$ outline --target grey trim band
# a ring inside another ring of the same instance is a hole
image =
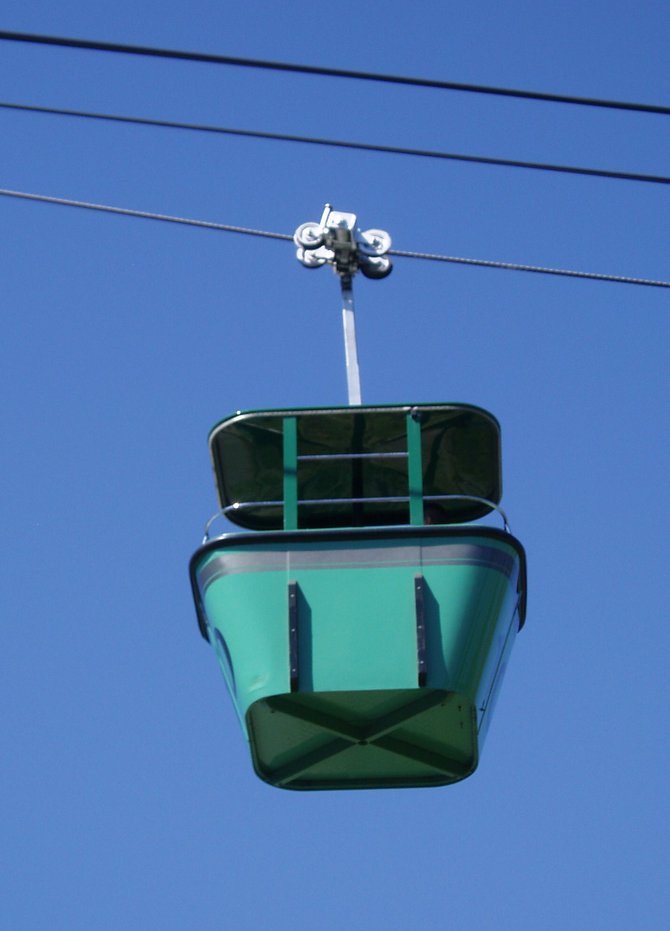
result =
[[[512,535],[491,527],[404,527],[336,530],[326,529],[308,531],[249,533],[233,533],[224,535],[200,547],[190,559],[189,573],[199,629],[204,639],[209,641],[209,633],[202,600],[199,569],[211,554],[219,554],[228,547],[238,550],[247,547],[255,549],[260,545],[284,551],[299,544],[319,545],[349,541],[372,541],[392,547],[403,542],[417,541],[428,548],[432,539],[444,544],[478,539],[483,546],[490,541],[489,549],[493,549],[502,544],[504,553],[512,553],[511,562],[519,561],[519,576],[517,581],[519,629],[524,626],[527,608],[527,571],[525,551],[520,542]]]
[[[202,596],[213,582],[225,576],[247,573],[311,570],[317,569],[346,570],[381,568],[472,565],[496,570],[511,578],[517,556],[488,545],[458,542],[433,544],[418,540],[413,545],[357,548],[349,547],[336,548],[320,546],[316,548],[308,543],[297,545],[294,540],[287,547],[279,549],[269,543],[270,548],[256,548],[251,552],[226,551],[210,559],[204,567],[196,570],[199,585]]]

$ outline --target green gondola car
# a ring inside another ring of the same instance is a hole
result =
[[[455,782],[474,773],[515,637],[525,619],[526,567],[524,549],[507,529],[480,523],[499,506],[501,496],[500,431],[496,419],[482,409],[462,404],[426,404],[238,413],[218,424],[210,434],[210,447],[223,515],[245,530],[208,539],[192,557],[190,571],[200,630],[214,648],[250,748],[255,771],[264,781],[288,789],[321,789],[435,786]]]

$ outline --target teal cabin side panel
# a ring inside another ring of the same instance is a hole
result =
[[[475,699],[477,710],[478,723],[481,731],[485,715],[491,716],[492,710],[489,706],[496,681],[500,677],[508,660],[518,632],[519,620],[517,610],[519,600],[515,585],[508,584],[500,605],[497,618],[492,628],[492,633],[488,654],[484,662]]]
[[[473,539],[448,548],[440,544],[426,545],[423,550],[423,572],[426,584],[427,685],[449,689],[467,698],[476,706],[479,719],[502,655],[513,619],[518,625],[518,618],[515,612],[518,600],[517,587],[519,572],[519,560],[515,549],[504,545],[495,547]]]
[[[276,572],[241,572],[222,575],[207,587],[203,601],[213,644],[242,725],[248,706],[253,702],[268,695],[283,693],[289,691],[288,599],[285,571]]]
[[[493,570],[470,566],[453,566],[426,572],[428,583],[440,607],[441,650],[449,689],[462,694],[475,701],[494,640],[495,632],[509,586],[507,578]]]
[[[479,736],[479,742],[480,750],[484,743],[496,705],[502,683],[509,661],[511,653],[518,631],[519,616],[517,611],[515,610],[508,628],[503,647],[488,693],[482,695],[478,704]]]
[[[369,539],[334,539],[227,545],[208,554],[196,569],[209,635],[242,722],[249,706],[260,699],[291,692],[288,583],[297,582],[298,673],[297,688],[302,692],[368,691],[418,688],[416,577],[423,577],[428,687],[458,693],[476,709],[478,725],[497,688],[516,633],[519,556],[513,546],[474,535],[455,539],[432,537]]]
[[[300,689],[309,691],[374,690],[417,687],[416,628],[414,601],[414,568],[410,566],[347,568],[341,566],[311,570],[301,569],[290,572],[298,582],[302,599],[299,609],[300,651]]]

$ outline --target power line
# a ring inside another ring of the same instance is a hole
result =
[[[0,188],[0,196],[3,196],[57,205],[74,207],[131,217],[179,224],[213,230],[230,232],[287,241],[293,241],[292,235],[206,221],[92,203]],[[399,257],[483,267],[614,283],[663,288],[670,289],[670,281],[656,280],[553,268],[488,260],[476,259],[413,251],[391,250],[389,254]]]
[[[286,72],[437,89],[592,107],[666,115],[670,115],[670,107],[650,104],[566,95],[413,77],[272,61],[133,45],[5,31],[0,31],[0,40],[133,55]]]
[[[6,102],[0,101],[0,108],[9,110],[145,126],[277,141],[341,148],[387,154],[455,161],[500,167],[517,168],[601,178],[670,185],[670,177],[618,171],[501,158],[386,145],[235,128],[102,113]]]

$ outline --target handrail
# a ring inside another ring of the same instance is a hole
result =
[[[408,452],[394,451],[396,452],[380,452],[358,453],[335,453],[298,455],[298,461],[333,460],[370,459],[391,458],[408,458]]]
[[[409,502],[409,496],[388,496],[386,497],[373,497],[301,499],[297,502],[299,506],[311,506],[327,504],[384,503],[402,503]],[[229,512],[259,507],[283,507],[283,500],[269,500],[263,501],[237,502],[220,509],[206,522],[202,545],[210,540],[209,532],[213,523],[221,517],[226,517]],[[510,527],[506,512],[496,503],[480,496],[457,494],[449,495],[423,495],[423,503],[456,500],[479,502],[498,512],[502,519],[505,532],[511,533]]]
[[[504,529],[506,532],[511,533],[508,517],[504,509],[498,504],[481,496],[456,494],[457,495],[425,495],[423,498],[424,502],[454,500],[460,500],[475,501],[486,505],[499,513],[503,521]]]

